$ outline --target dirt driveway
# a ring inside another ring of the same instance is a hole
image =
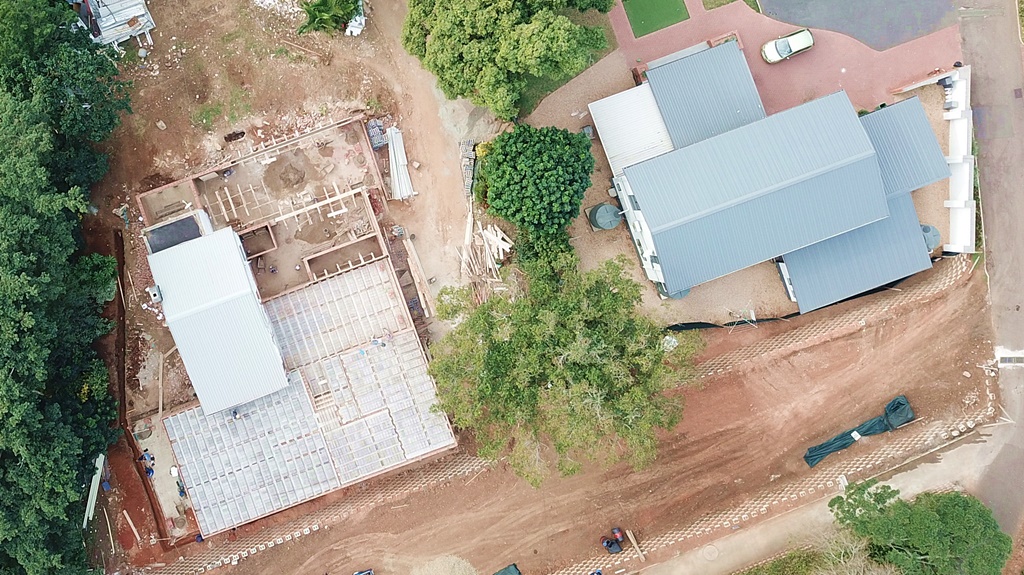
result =
[[[703,390],[687,390],[684,421],[674,433],[664,438],[658,462],[638,474],[623,466],[605,470],[590,467],[576,477],[551,480],[535,491],[503,469],[466,479],[378,507],[345,525],[247,560],[235,573],[340,573],[373,566],[380,574],[408,573],[414,565],[440,555],[455,554],[471,562],[479,573],[488,574],[513,561],[528,573],[552,572],[596,553],[599,535],[617,523],[631,527],[643,534],[656,534],[674,526],[687,524],[705,512],[724,508],[751,493],[801,477],[808,472],[801,456],[805,448],[873,415],[893,396],[905,392],[920,416],[941,419],[960,414],[965,397],[984,388],[983,373],[973,366],[990,357],[989,330],[984,299],[984,277],[977,273],[968,285],[955,288],[943,297],[853,335],[816,346],[781,359],[707,381]],[[825,460],[824,467],[878,447],[889,439],[883,436],[866,440],[846,452]],[[962,374],[966,369],[975,375],[968,380]]]

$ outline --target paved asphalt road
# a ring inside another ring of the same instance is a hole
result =
[[[1024,350],[1024,228],[1020,223],[1024,214],[1024,140],[1024,100],[1013,93],[1024,86],[1024,73],[1015,2],[1011,0],[967,0],[959,10],[965,62],[972,66],[972,104],[975,114],[978,160],[986,237],[987,270],[990,276],[990,293],[997,346],[1011,350]],[[991,439],[999,446],[993,462],[987,466],[976,487],[977,494],[992,507],[1003,529],[1014,535],[1024,515],[1024,489],[1019,481],[1024,474],[1024,402],[1021,395],[1024,373],[1021,368],[1004,368],[999,375],[1003,405],[1017,424],[1003,429]]]
[[[851,36],[877,50],[883,50],[936,31],[955,23],[957,15],[951,0],[760,0],[763,13],[775,19],[801,26],[831,30]]]

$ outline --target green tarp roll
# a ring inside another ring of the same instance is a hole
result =
[[[805,462],[812,468],[828,455],[846,448],[856,442],[853,435],[854,431],[861,436],[874,435],[893,430],[913,420],[915,416],[906,397],[900,394],[886,405],[884,415],[866,421],[857,427],[846,431],[825,442],[808,449],[804,457]]]

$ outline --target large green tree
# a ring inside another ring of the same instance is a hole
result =
[[[607,12],[612,6],[611,0],[410,0],[408,14],[403,27],[402,42],[407,51],[421,59],[425,67],[437,76],[439,86],[448,98],[467,97],[475,104],[488,107],[500,118],[510,119],[518,115],[518,102],[529,76],[560,79],[576,75],[587,67],[591,51],[605,47],[606,40],[602,29],[575,25],[564,12],[568,9],[584,10],[594,8]]]
[[[0,0],[0,42],[0,88],[19,100],[37,100],[36,111],[53,132],[52,147],[42,159],[57,186],[64,191],[75,186],[86,188],[101,178],[107,170],[107,157],[92,146],[106,138],[119,123],[121,113],[130,111],[128,92],[129,84],[118,79],[118,71],[113,50],[95,44],[88,33],[74,25],[76,15],[65,3],[45,0]]]
[[[128,109],[127,85],[116,79],[117,69],[106,50],[93,43],[87,32],[71,26],[75,16],[64,3],[41,0],[0,0],[0,101],[0,418],[5,423],[0,428],[0,573],[52,574],[83,573],[87,567],[80,529],[87,480],[95,457],[117,436],[110,423],[116,418],[115,404],[108,392],[107,370],[91,347],[97,337],[109,331],[111,324],[99,317],[103,307],[114,295],[114,260],[83,252],[80,221],[88,206],[87,188],[106,171],[106,158],[92,148],[117,126],[120,113]]]
[[[637,312],[642,287],[624,275],[621,262],[609,261],[596,270],[580,273],[576,256],[565,252],[557,257],[523,264],[527,279],[523,291],[512,296],[495,295],[476,308],[447,291],[442,308],[448,317],[462,313],[460,324],[432,347],[430,371],[437,381],[440,408],[451,415],[456,426],[474,432],[482,457],[495,458],[506,453],[513,468],[533,483],[539,482],[552,462],[564,474],[575,472],[582,459],[614,461],[624,457],[640,468],[656,458],[656,430],[673,428],[681,414],[681,400],[664,393],[690,374],[686,368],[696,345],[679,345],[668,357],[662,343],[665,333],[652,321]],[[668,366],[668,361],[678,362],[679,370]]]
[[[527,235],[519,240],[522,247],[535,248],[522,243],[552,242],[554,238],[563,238],[567,227],[579,213],[582,200],[591,182],[590,178],[595,162],[590,150],[590,140],[583,134],[552,127],[536,128],[521,123],[513,131],[501,134],[493,140],[486,154],[481,158],[480,175],[490,212],[511,222]]]
[[[957,492],[921,494],[911,501],[900,499],[898,491],[873,480],[849,486],[845,495],[832,499],[829,504],[837,522],[867,540],[869,555],[877,562],[897,567],[905,575],[999,575],[1009,557],[1012,544],[1010,537],[1001,531],[990,510],[976,498]]]

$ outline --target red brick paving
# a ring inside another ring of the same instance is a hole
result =
[[[765,64],[760,56],[760,45],[797,28],[755,12],[740,0],[713,10],[705,10],[700,0],[685,0],[690,19],[637,39],[633,37],[629,22],[620,0],[612,9],[610,16],[619,47],[628,63],[645,62],[705,41],[737,33],[767,113],[772,114],[844,88],[857,108],[872,109],[882,102],[892,102],[892,90],[925,79],[936,68],[949,70],[954,62],[963,59],[958,24],[881,52],[876,51],[849,36],[830,31],[814,29],[815,47],[791,60],[772,65]]]

